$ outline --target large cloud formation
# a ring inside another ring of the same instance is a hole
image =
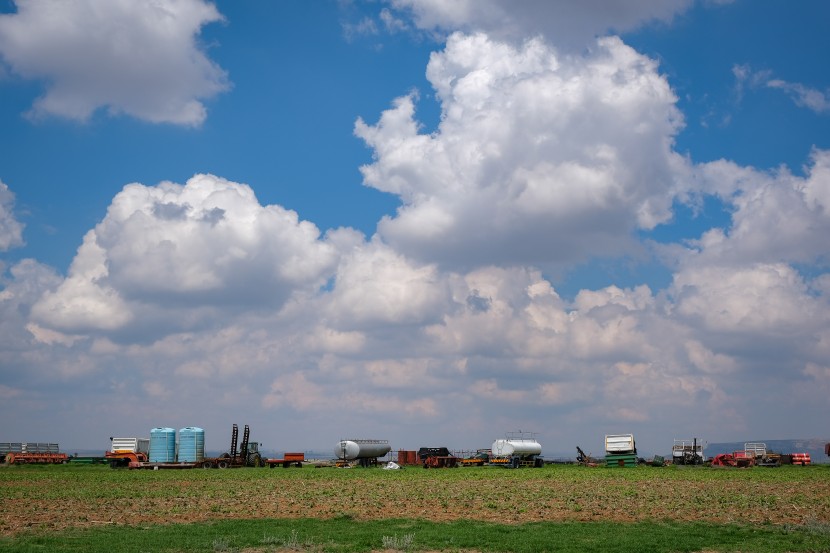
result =
[[[105,108],[112,114],[125,114],[151,122],[198,126],[205,120],[207,111],[201,99],[209,98],[228,88],[227,77],[222,69],[206,57],[196,40],[202,25],[223,20],[215,6],[200,0],[114,0],[103,2],[92,0],[15,0],[17,13],[0,15],[0,57],[14,73],[24,78],[41,80],[46,83],[46,93],[37,99],[29,113],[31,117],[57,116],[84,121],[100,108]]]
[[[33,308],[33,315],[38,321],[63,331],[71,332],[120,329],[138,317],[145,324],[189,327],[205,320],[206,313],[222,310],[277,308],[295,291],[322,285],[335,261],[334,248],[318,240],[320,232],[313,224],[299,220],[295,213],[276,206],[261,206],[249,187],[209,175],[196,175],[185,186],[168,183],[149,188],[139,184],[128,185],[114,199],[104,220],[86,235],[70,268],[68,277],[56,291],[47,293]],[[176,317],[168,316],[175,309]]]
[[[653,61],[638,54],[615,37],[600,40],[595,51],[585,57],[560,56],[541,40],[530,40],[518,49],[482,34],[450,36],[445,50],[432,56],[426,73],[443,107],[438,133],[420,134],[412,96],[400,98],[374,127],[358,120],[355,133],[374,149],[375,163],[361,168],[367,185],[401,196],[403,204],[396,217],[382,220],[378,231],[389,244],[414,257],[458,265],[496,263],[571,263],[595,255],[625,252],[633,247],[626,239],[634,229],[650,229],[671,217],[670,208],[676,190],[674,177],[686,162],[672,150],[673,138],[683,123],[673,93]]]

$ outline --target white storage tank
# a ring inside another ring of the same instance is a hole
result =
[[[496,457],[510,457],[514,455],[524,456],[533,455],[541,455],[542,448],[539,442],[534,439],[509,438],[507,439],[498,439],[494,441],[491,447],[492,455]]]
[[[383,457],[392,450],[387,440],[378,440],[352,439],[350,440],[340,440],[334,449],[334,453],[337,458],[347,460],[363,459]]]

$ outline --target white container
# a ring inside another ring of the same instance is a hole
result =
[[[112,438],[111,453],[141,453],[148,454],[150,441],[149,439],[141,438],[132,437],[128,438]]]
[[[542,450],[541,445],[536,440],[530,439],[498,439],[492,443],[491,450],[494,457],[510,457],[514,455],[524,456],[531,455],[540,455]]]
[[[636,450],[633,434],[624,434],[620,435],[605,435],[605,447],[606,453],[611,454],[634,453]]]

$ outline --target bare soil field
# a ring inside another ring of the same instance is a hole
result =
[[[539,469],[468,468],[428,470],[417,468],[395,471],[375,469],[316,469],[140,470],[115,470],[104,467],[41,466],[43,467],[0,467],[0,536],[13,536],[29,530],[50,532],[110,524],[136,525],[180,523],[235,518],[331,518],[347,516],[357,520],[383,519],[474,520],[507,523],[546,521],[701,521],[719,523],[790,525],[830,524],[830,466],[788,467],[773,469],[651,468],[618,469],[551,466]]]

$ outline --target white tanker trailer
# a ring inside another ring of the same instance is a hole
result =
[[[334,453],[337,458],[343,462],[352,461],[357,461],[362,466],[367,466],[377,463],[377,458],[382,457],[389,453],[391,450],[388,440],[349,439],[351,440],[340,440],[334,449]]]
[[[498,439],[494,441],[491,447],[491,454],[490,463],[515,468],[523,466],[542,467],[544,462],[541,456],[542,447],[536,439],[524,434],[508,434],[506,439]]]

